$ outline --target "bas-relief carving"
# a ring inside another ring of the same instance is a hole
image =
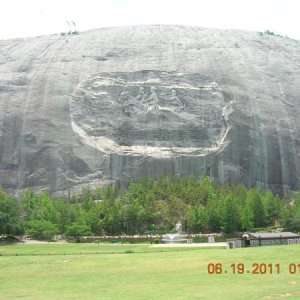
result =
[[[148,111],[152,111],[167,110],[175,112],[179,112],[183,110],[185,106],[179,99],[177,96],[176,90],[174,89],[171,90],[170,95],[163,93],[158,96],[155,87],[151,85],[150,92],[147,96],[144,87],[140,87],[138,93],[135,97],[126,91],[122,91],[117,101],[119,103],[122,105],[122,110],[124,114],[133,117],[141,114]]]
[[[105,73],[93,75],[79,86],[72,99],[71,108],[73,127],[89,144],[107,152],[132,153],[143,153],[147,152],[154,153],[175,153],[199,155],[210,153],[220,147],[224,142],[227,131],[227,125],[228,117],[226,113],[226,105],[222,91],[215,82],[196,74],[180,74],[155,71],[143,71],[132,73]]]

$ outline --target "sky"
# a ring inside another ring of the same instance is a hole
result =
[[[166,24],[187,25],[201,27],[227,29],[239,29],[253,31],[261,31],[270,30],[278,34],[300,40],[300,0],[0,0],[0,39],[6,39],[18,37],[25,37],[65,32],[69,30],[68,22],[74,21],[78,30],[83,31],[104,27],[149,24]]]

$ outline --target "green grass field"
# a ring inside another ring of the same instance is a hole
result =
[[[223,249],[166,249],[150,249],[148,245],[74,244],[58,245],[45,245],[20,245],[0,246],[0,299],[149,299],[280,299],[284,298],[293,299],[300,299],[300,268],[297,267],[296,274],[289,274],[289,263],[300,264],[300,245],[236,249],[231,250]],[[246,271],[252,271],[253,263],[273,265],[273,274],[268,269],[266,274],[252,274]],[[222,263],[223,269],[223,274],[208,274],[207,267],[209,263]],[[232,274],[231,263],[242,263],[246,266],[244,274]],[[280,275],[274,268],[275,263],[280,264]]]

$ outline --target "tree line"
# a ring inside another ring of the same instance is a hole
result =
[[[192,176],[186,177],[162,177],[157,180],[149,178],[144,178],[139,181],[130,183],[127,188],[118,188],[114,185],[93,189],[84,188],[80,194],[72,195],[70,199],[56,198],[51,198],[48,193],[38,194],[26,189],[19,200],[6,194],[4,191],[0,190],[0,234],[13,235],[24,234],[41,239],[50,239],[57,234],[61,234],[72,237],[77,237],[87,235],[118,235],[125,234],[129,235],[140,234],[160,234],[173,231],[176,223],[181,222],[183,227],[183,231],[189,233],[200,233],[219,232],[230,233],[253,230],[264,227],[281,227],[293,231],[300,231],[300,192],[292,198],[281,198],[277,195],[273,195],[270,191],[264,191],[256,189],[247,189],[244,185],[228,186],[220,186],[208,177],[196,178]]]

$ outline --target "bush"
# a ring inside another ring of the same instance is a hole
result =
[[[91,230],[90,226],[80,222],[76,222],[71,225],[67,227],[67,230],[66,235],[72,237],[76,239],[76,242],[80,242],[80,237],[84,236],[88,236],[91,235]]]
[[[27,223],[27,226],[26,233],[31,236],[38,239],[48,240],[49,241],[53,239],[54,235],[58,234],[59,232],[58,227],[50,222],[51,221],[43,220],[32,220]]]

